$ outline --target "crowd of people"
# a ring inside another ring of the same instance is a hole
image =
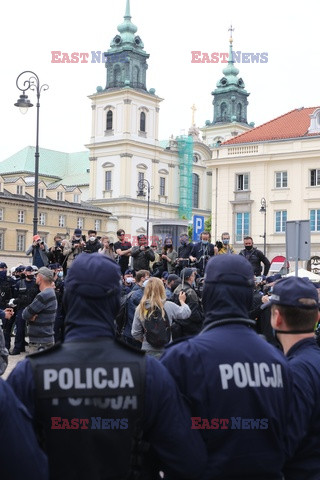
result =
[[[286,480],[318,480],[320,476],[320,349],[314,332],[319,320],[319,297],[317,287],[308,280],[294,277],[268,276],[270,261],[254,246],[252,237],[244,237],[244,249],[236,255],[227,232],[221,234],[221,242],[211,243],[209,232],[202,232],[199,243],[190,243],[187,234],[181,234],[179,248],[175,250],[172,239],[167,236],[161,249],[154,243],[149,246],[145,235],[139,235],[134,246],[127,240],[123,229],[117,231],[118,242],[112,244],[108,237],[97,238],[96,232],[90,230],[87,242],[79,228],[70,241],[56,236],[50,249],[36,234],[27,253],[33,256],[33,266],[17,266],[8,276],[6,263],[0,263],[0,317],[3,323],[3,346],[0,339],[0,374],[5,371],[8,351],[14,355],[28,350],[29,355],[11,373],[6,383],[0,380],[0,430],[6,438],[15,438],[14,428],[17,422],[29,446],[13,467],[15,447],[5,459],[7,444],[0,452],[0,464],[4,465],[4,479],[32,478],[35,474],[44,479],[164,479],[233,480],[237,479]],[[9,401],[16,422],[2,422]]]

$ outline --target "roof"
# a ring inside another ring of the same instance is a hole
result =
[[[266,141],[313,136],[315,134],[308,134],[308,129],[310,126],[310,116],[318,107],[305,108],[303,107],[291,111],[268,122],[250,130],[222,143],[222,145],[239,144],[253,143]]]
[[[39,148],[39,176],[50,176],[56,179],[59,178],[64,185],[89,185],[89,171],[90,166],[89,157],[89,151],[70,153],[61,152],[43,148]],[[28,146],[0,163],[0,174],[25,173],[34,174],[35,162],[35,147]]]

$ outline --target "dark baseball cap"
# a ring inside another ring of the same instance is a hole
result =
[[[186,279],[190,278],[190,277],[196,270],[197,269],[187,267],[183,269],[180,274],[180,277]]]
[[[125,271],[124,275],[128,275],[129,274],[134,275],[135,271],[132,269],[129,269],[125,270]]]
[[[268,302],[261,306],[261,309],[265,309],[273,305],[278,305],[301,308],[304,309],[319,309],[319,303],[318,292],[316,288],[310,280],[306,278],[292,277],[288,277],[280,280],[274,285],[272,294]]]
[[[4,262],[0,262],[0,268],[7,268],[7,264]]]
[[[146,238],[146,235],[145,234],[141,234],[136,237],[139,239]]]
[[[175,274],[170,274],[167,279],[167,282],[170,283],[172,281],[178,280],[179,278],[179,276]]]
[[[252,266],[246,258],[240,255],[227,254],[223,255],[219,255],[214,257],[209,260],[205,271],[205,283],[213,283],[233,285],[250,287],[254,285],[254,274]]]
[[[78,236],[82,235],[82,230],[78,228],[77,227],[74,231],[74,235],[80,235]]]

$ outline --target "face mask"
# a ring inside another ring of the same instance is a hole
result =
[[[187,241],[186,243],[186,240],[180,240],[181,245],[186,245]]]
[[[205,246],[206,245],[209,243],[207,240],[202,240],[202,242]]]
[[[250,246],[245,246],[245,249],[249,251],[250,250],[254,247],[252,245]]]
[[[80,240],[82,238],[80,237],[76,237],[75,235],[74,239],[76,240]]]
[[[131,284],[135,282],[135,279],[132,277],[128,277],[125,281],[127,282],[125,283]]]
[[[2,280],[6,279],[7,273],[6,271],[0,271],[0,280]]]
[[[89,239],[91,242],[95,241],[96,237],[89,237]]]
[[[222,241],[224,245],[228,245],[229,243],[229,239],[223,239]]]
[[[58,277],[61,278],[63,277],[63,272],[61,271],[60,270],[57,274]]]
[[[146,279],[143,283],[142,285],[144,289],[145,288],[149,280],[150,279]]]

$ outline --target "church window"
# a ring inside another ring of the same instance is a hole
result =
[[[194,173],[192,175],[192,208],[199,208],[199,175],[198,175]]]
[[[164,177],[160,177],[160,196],[165,196],[165,186],[166,178]]]
[[[110,170],[105,172],[105,189],[106,191],[110,191],[111,190],[112,182],[112,172]]]
[[[106,130],[112,130],[113,126],[113,113],[110,109],[107,114],[107,119]]]
[[[141,112],[140,117],[140,130],[141,132],[145,132],[146,130],[146,116],[144,112]]]
[[[242,107],[241,103],[238,103],[237,108],[237,121],[241,122],[242,116]]]
[[[133,70],[133,82],[136,86],[139,82],[139,69],[136,65]]]
[[[223,102],[220,107],[221,119],[223,121],[225,121],[227,117],[227,104],[224,102]]]
[[[119,83],[121,80],[121,71],[119,66],[116,66],[114,70],[114,79],[115,83]]]

